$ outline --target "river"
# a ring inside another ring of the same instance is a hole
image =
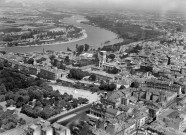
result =
[[[66,23],[73,25],[77,27],[81,27],[81,28],[85,29],[88,36],[87,38],[80,41],[79,41],[68,43],[54,45],[44,46],[39,46],[21,47],[12,47],[0,48],[0,50],[3,50],[7,52],[15,52],[13,53],[19,52],[23,53],[30,52],[40,52],[44,49],[43,48],[46,50],[62,51],[66,51],[68,47],[73,50],[75,49],[76,44],[80,44],[78,45],[85,44],[90,44],[88,45],[95,47],[93,48],[97,48],[101,46],[107,41],[111,41],[109,44],[117,43],[122,41],[122,39],[117,39],[117,35],[116,34],[112,32],[98,27],[92,26],[85,24],[80,23],[78,20],[86,20],[85,17],[79,15],[75,15],[69,18],[65,18],[62,20]]]

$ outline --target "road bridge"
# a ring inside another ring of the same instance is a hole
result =
[[[64,118],[74,114],[77,114],[85,112],[89,110],[91,106],[91,104],[88,104],[81,106],[66,112],[63,112],[48,119],[49,122],[54,123],[58,121],[60,121],[60,119],[64,119]]]

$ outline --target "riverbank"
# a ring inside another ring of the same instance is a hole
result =
[[[50,44],[43,44],[39,45],[35,44],[37,45],[33,45],[19,46],[13,46],[16,47],[32,47],[45,46],[59,45],[66,44],[67,43],[71,43],[80,41],[85,39],[88,38],[88,33],[87,35],[86,30],[83,29],[82,31],[83,35],[79,38],[75,38],[69,41],[65,42],[57,42]],[[9,48],[7,47],[0,47],[0,48],[4,49],[2,48]]]
[[[121,39],[124,40],[120,42],[122,42],[125,40],[123,38],[119,38],[120,35],[111,30],[110,29],[99,26],[92,23],[87,19],[85,17],[84,21],[83,19],[79,20],[76,20],[77,23],[84,24],[95,27],[106,30],[110,32],[111,32],[116,35],[116,38],[114,39]],[[105,45],[107,45],[106,43]],[[109,43],[110,43],[110,42],[109,41]]]
[[[83,45],[83,44],[87,44],[94,47],[96,49],[100,47],[102,47],[105,42],[106,41],[110,40],[112,45],[113,44],[118,43],[122,41],[121,39],[115,39],[118,37],[113,32],[107,31],[107,30],[92,26],[76,22],[78,21],[76,20],[85,20],[83,16],[78,16],[77,14],[74,18],[72,17],[63,19],[63,21],[67,24],[68,24],[72,25],[76,27],[80,27],[86,31],[87,36],[85,37],[80,37],[82,38],[75,41],[75,39],[72,41],[63,43],[48,45],[43,45],[24,47],[3,47],[2,49],[0,48],[1,51],[4,51],[8,53],[11,52],[15,53],[19,52],[22,53],[33,52],[37,51],[38,52],[42,52],[44,48],[45,50],[62,51],[66,51],[68,47],[69,48],[72,50],[75,50],[76,48],[76,44]]]

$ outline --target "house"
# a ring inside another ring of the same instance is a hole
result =
[[[147,102],[146,104],[148,109],[149,109],[149,118],[155,119],[158,117],[156,116],[160,116],[159,115],[162,110],[162,107],[157,104],[151,102]]]
[[[111,134],[102,129],[98,128],[99,129],[92,129],[89,133],[88,131],[87,135],[111,135]]]
[[[144,81],[139,83],[139,86],[142,87],[157,89],[167,91],[177,92],[178,95],[182,94],[181,93],[181,86],[174,84],[172,84],[172,81],[164,81],[156,79],[148,79]]]
[[[159,120],[163,121],[166,126],[173,129],[174,130],[178,130],[176,131],[183,132],[186,128],[186,114],[182,113],[178,111],[176,111],[172,109],[169,109],[167,110],[162,114],[159,116]]]
[[[109,118],[113,118],[120,114],[120,111],[117,110],[112,108],[107,108],[105,113],[105,117]]]
[[[71,133],[69,129],[68,128],[61,125],[57,123],[53,123],[55,124],[52,124],[53,131],[53,135],[71,135]]]
[[[110,93],[107,93],[107,96],[103,98],[101,98],[101,103],[104,103],[102,104],[109,106],[107,105],[112,106],[112,108],[117,108],[121,105],[121,101],[122,97],[126,94],[122,91],[114,91]]]
[[[49,121],[46,121],[42,119],[39,119],[33,122],[34,123],[29,124],[27,130],[30,135],[71,135],[70,130],[68,128],[56,123],[52,124],[51,125]]]
[[[113,74],[109,74],[103,71],[100,71],[96,70],[98,71],[92,70],[94,71],[88,71],[92,74],[95,74],[96,76],[96,81],[101,82],[99,81],[103,81],[102,80],[106,82],[111,82],[109,81],[114,80],[115,76]]]
[[[104,105],[97,103],[96,105],[94,102],[90,108],[90,114],[91,114],[97,117],[104,118],[105,118],[106,108]]]
[[[40,77],[44,79],[52,80],[56,80],[61,78],[64,72],[63,71],[63,70],[58,69],[60,70],[56,69],[44,68],[41,68],[40,71]]]
[[[131,120],[125,120],[127,121],[112,119],[107,119],[100,124],[100,128],[104,129],[104,130],[112,135],[128,135],[132,133],[134,130],[135,132],[136,126],[135,121]]]
[[[136,128],[140,128],[141,127],[147,123],[148,115],[147,113],[141,110],[139,112],[135,114],[134,118],[136,121]]]

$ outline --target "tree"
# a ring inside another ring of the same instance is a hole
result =
[[[130,74],[135,75],[136,73],[135,69],[131,68],[133,69],[130,69]]]
[[[178,26],[176,29],[177,32],[182,32],[183,31],[181,26]]]
[[[5,95],[0,95],[0,102],[6,101],[5,100]]]
[[[73,99],[72,106],[74,108],[76,108],[78,106],[78,102],[80,102],[76,99]]]
[[[5,86],[3,82],[0,86],[0,95],[2,95],[6,94],[7,91]]]
[[[39,116],[37,112],[29,105],[23,105],[22,110],[21,108],[21,113],[23,113],[31,117],[36,118]]]
[[[76,47],[76,51],[79,55],[80,54],[84,51],[84,45],[79,45],[77,46]]]
[[[31,100],[34,99],[38,99],[38,100],[42,99],[43,94],[42,93],[41,91],[37,90],[30,90],[29,88],[28,93],[29,95]]]
[[[99,87],[100,90],[112,91],[116,89],[116,84],[112,83],[111,84],[105,83],[101,83]]]
[[[1,71],[4,67],[4,63],[2,62],[0,62],[0,69]]]
[[[36,101],[36,102],[35,106],[42,107],[42,103],[40,101]]]
[[[102,90],[108,90],[109,85],[106,83],[100,83],[99,89]]]
[[[3,108],[0,104],[0,111],[4,109]]]
[[[130,87],[135,88],[139,88],[139,83],[137,81],[133,81],[135,82],[132,82]]]
[[[4,129],[9,130],[15,128],[17,124],[13,122],[8,122],[10,123],[7,123]]]
[[[99,87],[92,87],[90,88],[91,92],[98,92],[100,90]]]
[[[6,67],[10,67],[11,66],[8,61],[9,60],[4,60],[3,66],[4,65]]]
[[[90,74],[92,75],[88,78],[92,81],[96,81],[96,75],[95,74]]]
[[[138,45],[135,46],[135,47],[127,49],[126,52],[129,53],[137,53],[137,54],[142,50],[142,46]]]
[[[5,51],[0,51],[0,54],[1,52],[4,56],[6,53]]]
[[[33,65],[34,64],[34,60],[35,59],[31,58],[27,61],[28,64],[32,64]]]
[[[53,59],[52,63],[51,64],[55,67],[57,67],[58,60],[57,59]]]
[[[120,71],[115,67],[113,69],[109,69],[105,72],[112,74],[116,74]]]
[[[107,57],[110,59],[114,60],[115,56],[114,54],[109,54]]]
[[[65,107],[66,102],[64,100],[60,100],[57,105],[58,108],[63,109],[64,105]]]
[[[116,89],[116,84],[112,83],[109,85],[109,89],[107,90],[112,91]]]
[[[73,51],[68,47],[67,47],[67,51]]]
[[[56,83],[59,83],[63,81],[59,79],[58,79],[57,78]]]
[[[84,45],[84,50],[85,52],[89,50],[89,45],[87,44]]]
[[[95,53],[93,56],[95,64],[98,65],[99,65],[99,60],[98,53]]]
[[[70,61],[69,56],[66,56],[64,60],[64,63],[68,65],[70,64]]]
[[[50,55],[49,57],[51,61],[55,59],[57,57],[54,55]]]
[[[7,103],[6,102],[6,107],[8,107],[15,104],[15,101],[11,99],[6,101]]]
[[[121,84],[120,89],[125,89],[125,87],[126,86],[122,85]]]
[[[40,114],[43,119],[47,119],[54,115],[55,114],[55,110],[50,107],[51,106],[47,106],[43,108],[43,112],[42,110]]]
[[[37,63],[39,63],[46,60],[47,59],[43,57],[41,58],[36,60]]]
[[[10,92],[7,92],[5,96],[5,100],[13,99],[15,96],[15,95],[12,91],[8,91]]]
[[[76,55],[76,51],[73,51],[73,55]]]
[[[19,119],[19,124],[21,125],[25,125],[26,123],[26,121],[22,118]]]
[[[61,60],[60,66],[57,68],[65,70],[66,68],[66,67],[63,63]]]
[[[19,108],[23,106],[24,104],[28,103],[29,99],[29,97],[27,97],[19,96],[16,103],[16,107]]]
[[[87,72],[85,72],[79,69],[71,69],[69,75],[68,76],[69,78],[73,78],[79,80],[80,80],[84,77],[89,75],[89,73]]]

